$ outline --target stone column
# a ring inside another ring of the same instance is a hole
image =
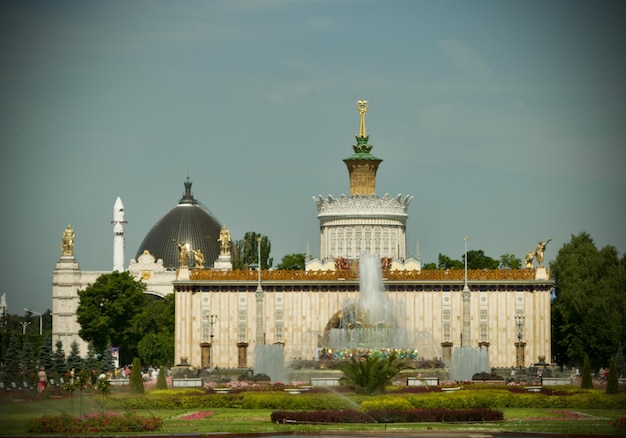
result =
[[[240,342],[235,345],[237,345],[238,353],[238,368],[247,368],[247,348],[249,344],[245,342]]]
[[[515,343],[516,351],[516,365],[519,369],[520,368],[524,367],[525,359],[525,349],[526,343],[521,341]]]

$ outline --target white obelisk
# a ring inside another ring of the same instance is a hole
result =
[[[112,220],[114,237],[113,260],[113,271],[124,272],[124,224],[127,223],[124,219],[124,207],[121,198],[118,196],[115,202],[113,210],[113,222]]]

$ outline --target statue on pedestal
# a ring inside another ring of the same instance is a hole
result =
[[[74,230],[70,227],[72,226],[68,224],[68,225],[64,232],[62,236],[61,246],[62,256],[73,256],[73,250],[75,234]]]
[[[547,239],[547,240],[543,242],[539,241],[534,253],[535,260],[536,260],[539,266],[543,266],[544,260],[544,252],[547,245],[552,239]]]
[[[534,252],[531,250],[529,250],[526,254],[524,258],[524,265],[525,269],[532,269],[533,267]]]
[[[229,231],[226,227],[225,225],[222,225],[220,232],[220,236],[218,240],[220,243],[220,255],[226,255],[230,253],[230,244],[231,240]]]
[[[179,256],[180,266],[188,266],[189,254],[189,249],[188,244],[182,243],[176,243],[176,245],[179,251]]]
[[[198,268],[204,268],[205,260],[205,258],[200,249],[196,250],[191,249],[194,255],[195,263],[195,267]]]

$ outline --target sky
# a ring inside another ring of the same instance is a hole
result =
[[[459,260],[466,246],[497,259],[504,253],[521,258],[541,240],[552,239],[544,254],[548,263],[574,235],[587,231],[599,248],[612,244],[621,256],[626,249],[626,115],[624,2],[602,1],[293,0],[167,1],[0,1],[0,192],[4,254],[0,266],[0,294],[6,293],[9,313],[24,315],[24,306],[43,313],[52,306],[52,272],[61,255],[60,238],[68,223],[76,230],[75,255],[82,270],[111,270],[113,265],[113,204],[119,195],[125,205],[125,265],[129,264],[152,225],[179,202],[188,176],[195,196],[239,240],[249,230],[269,236],[275,266],[287,253],[319,254],[319,222],[313,196],[349,194],[348,172],[342,160],[352,155],[359,122],[356,100],[369,101],[365,122],[372,154],[384,160],[378,169],[376,194],[414,195],[408,209],[407,238],[408,256],[419,256],[423,263],[437,262],[439,252]]]

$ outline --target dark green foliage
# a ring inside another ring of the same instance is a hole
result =
[[[78,292],[80,299],[76,314],[78,322],[81,327],[79,334],[82,338],[93,344],[95,351],[101,353],[110,346],[120,347],[121,364],[127,363],[136,355],[137,345],[145,333],[137,329],[135,322],[137,316],[141,314],[149,298],[145,295],[146,285],[140,281],[136,281],[128,272],[121,272],[116,271],[109,274],[100,275],[94,284]]]
[[[582,373],[581,378],[581,389],[593,389],[592,375],[589,357],[588,355],[585,355],[584,358]]]
[[[616,364],[615,359],[611,357],[607,379],[606,394],[617,394],[619,391],[619,384]]]
[[[621,343],[620,344],[616,353],[615,358],[616,366],[618,378],[621,377],[625,377],[626,375],[626,361],[623,352],[623,347]]]
[[[247,269],[252,264],[256,265],[259,261],[258,247],[260,238],[260,247],[261,269],[269,269],[273,263],[273,259],[269,258],[271,250],[271,244],[267,236],[262,236],[255,232],[246,232],[243,239],[236,242],[231,255],[231,261],[234,269],[241,270]]]
[[[552,350],[558,363],[571,366],[580,364],[580,359],[585,354],[589,355],[593,369],[597,369],[607,364],[626,336],[626,293],[626,255],[619,257],[616,249],[610,245],[598,250],[590,235],[584,232],[574,237],[559,250],[555,261],[550,263],[550,270],[555,282],[555,298],[552,304]]]
[[[145,308],[137,317],[135,325],[137,330],[144,334],[137,346],[137,351],[139,356],[143,363],[154,366],[170,366],[174,364],[174,342],[175,320],[175,307],[174,294],[170,294],[163,299],[149,299]]]
[[[59,375],[63,375],[68,371],[67,367],[67,363],[65,361],[65,353],[63,350],[63,346],[62,341],[58,340],[55,344],[55,349],[52,355],[52,362],[51,371]]]
[[[102,353],[102,355],[100,363],[100,370],[104,372],[112,371],[115,368],[114,364],[114,360],[110,348],[106,348]]]
[[[277,265],[276,269],[283,270],[305,270],[305,254],[301,253],[295,253],[293,254],[289,254],[284,256],[281,262]]]
[[[336,368],[342,371],[343,375],[340,381],[345,384],[358,393],[369,395],[379,393],[384,390],[385,386],[390,384],[393,378],[403,370],[412,368],[407,361],[401,360],[395,352],[386,357],[375,356],[371,355],[363,357],[359,357],[353,356],[350,362],[338,364]]]
[[[522,269],[522,263],[521,259],[517,258],[512,254],[501,254],[498,268],[503,269],[509,268],[510,269]]]
[[[69,355],[66,360],[67,364],[68,370],[74,370],[75,374],[82,370],[84,365],[80,353],[78,343],[75,341],[73,341],[70,346],[71,350]]]
[[[52,340],[51,336],[47,334],[44,338],[39,350],[37,361],[37,366],[46,368],[44,369],[49,372],[53,370]]]
[[[168,389],[166,377],[166,371],[164,367],[160,367],[159,371],[157,376],[156,387],[157,390]]]
[[[485,255],[483,250],[471,250],[467,252],[467,265],[468,269],[498,269],[499,265],[499,261]],[[465,254],[462,257],[463,262],[465,259]]]
[[[100,360],[99,360],[95,351],[92,344],[88,344],[87,356],[84,360],[84,365],[85,369],[90,370],[100,370],[101,368]]]
[[[142,375],[142,371],[140,359],[136,357],[133,359],[131,372],[129,389],[131,393],[135,393],[142,394],[145,392]]]
[[[36,379],[36,374],[38,370],[37,363],[33,349],[30,343],[26,340],[25,340],[22,347],[21,357],[22,377],[23,381],[30,383],[34,383]]]
[[[448,269],[464,269],[464,263],[460,260],[454,260],[443,254],[439,253],[438,258],[438,268],[443,270]]]
[[[9,384],[12,382],[19,383],[22,368],[20,358],[20,348],[18,340],[16,336],[12,334],[6,353],[4,363],[4,368],[5,384]]]

